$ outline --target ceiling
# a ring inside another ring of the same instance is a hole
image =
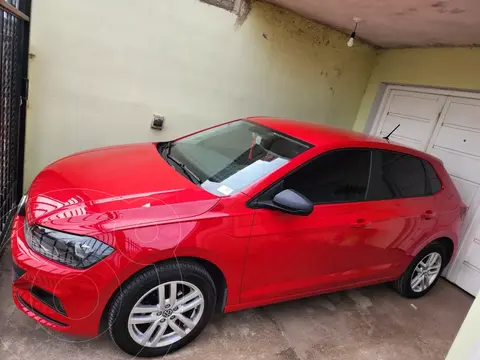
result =
[[[267,0],[267,1],[291,10],[303,16],[337,29],[345,33],[350,33],[354,25],[353,17],[359,17],[364,20],[358,24],[357,37],[371,44],[384,48],[443,46],[480,46],[480,0]]]

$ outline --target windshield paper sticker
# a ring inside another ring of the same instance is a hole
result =
[[[222,185],[216,190],[225,195],[230,195],[233,191],[234,190],[225,185]]]

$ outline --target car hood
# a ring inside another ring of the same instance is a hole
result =
[[[35,178],[28,193],[27,212],[28,222],[55,229],[78,234],[88,234],[150,225],[198,216],[208,211],[218,202],[219,198],[191,182],[171,167],[159,154],[155,144],[149,143],[103,148],[78,153],[62,159],[48,166]]]

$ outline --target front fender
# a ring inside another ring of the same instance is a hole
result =
[[[187,221],[135,229],[121,230],[108,234],[101,235],[98,240],[106,241],[102,237],[108,236],[115,237],[116,251],[103,261],[109,262],[111,268],[116,269],[116,277],[102,289],[102,294],[105,294],[99,306],[105,307],[112,296],[126,281],[143,269],[153,264],[177,258],[191,258],[203,260],[213,264],[222,272],[228,287],[228,297],[225,305],[238,304],[240,297],[240,290],[244,264],[248,243],[249,232],[236,231],[233,236],[231,230],[234,223],[238,229],[243,222],[227,217],[214,217],[206,219]],[[251,225],[251,216],[244,219],[245,224]]]

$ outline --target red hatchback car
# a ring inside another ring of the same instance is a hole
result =
[[[51,164],[38,175],[20,204],[12,232],[13,276],[13,300],[22,311],[45,326],[63,332],[94,337],[107,328],[116,344],[130,355],[156,356],[176,350],[193,340],[208,323],[214,312],[229,312],[292,299],[384,282],[392,282],[395,289],[405,297],[420,297],[430,290],[455,252],[461,221],[466,209],[441,162],[432,156],[379,139],[305,123],[269,118],[250,118],[222,124],[170,142],[109,147],[75,154]]]

